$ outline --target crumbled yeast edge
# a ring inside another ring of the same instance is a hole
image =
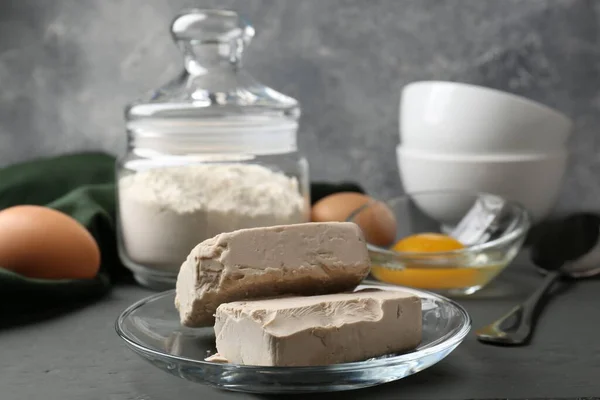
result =
[[[217,353],[205,358],[206,363],[207,362],[220,363],[229,363],[229,361],[224,357],[218,353]]]

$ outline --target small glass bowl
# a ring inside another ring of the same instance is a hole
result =
[[[432,191],[408,194],[383,202],[396,218],[396,238],[387,248],[367,243],[372,263],[371,275],[377,280],[387,283],[424,289],[450,296],[470,295],[483,288],[508,266],[520,250],[530,226],[530,219],[526,210],[518,204],[492,194],[455,191]],[[463,249],[443,252],[398,252],[391,248],[400,239],[419,233],[435,233],[452,234],[457,228],[468,236],[481,238]],[[348,220],[363,225],[366,219],[371,226],[389,223],[389,213],[382,212],[382,202],[372,201],[352,212]],[[499,210],[494,214],[493,209]]]

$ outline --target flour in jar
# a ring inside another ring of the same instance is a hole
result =
[[[256,164],[217,164],[191,165],[149,169],[119,178],[119,216],[121,245],[128,259],[134,263],[165,270],[177,271],[193,247],[204,240],[220,233],[246,228],[307,222],[308,216],[308,199],[302,196],[297,179]]]

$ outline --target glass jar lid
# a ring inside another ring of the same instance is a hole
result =
[[[241,62],[244,51],[254,36],[254,29],[233,11],[193,9],[182,13],[175,18],[171,25],[172,37],[184,56],[184,69],[180,75],[167,84],[128,106],[126,110],[126,119],[130,134],[137,138],[152,138],[157,140],[177,138],[180,142],[202,147],[203,151],[216,152],[282,153],[296,150],[296,134],[300,109],[297,101],[258,82],[242,68]]]

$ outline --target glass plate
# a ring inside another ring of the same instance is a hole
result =
[[[315,367],[263,367],[216,363],[203,360],[216,352],[213,328],[187,328],[180,325],[178,313],[174,306],[175,291],[171,290],[148,297],[127,308],[117,319],[116,328],[118,334],[132,350],[157,367],[180,378],[229,390],[254,393],[296,393],[342,391],[372,386],[400,379],[423,370],[439,362],[460,344],[470,330],[471,322],[469,315],[460,305],[439,295],[414,289],[370,283],[361,285],[357,289],[374,288],[405,291],[419,296],[422,300],[423,324],[423,337],[421,345],[415,350],[404,354],[393,354],[358,362]]]

